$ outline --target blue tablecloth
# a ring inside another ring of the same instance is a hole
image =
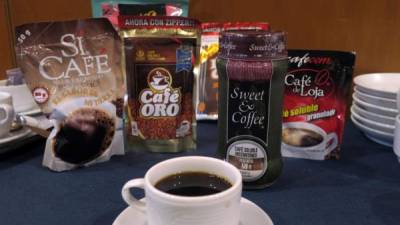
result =
[[[297,159],[284,159],[284,172],[279,179],[272,187],[258,191],[245,191],[243,195],[263,208],[270,216],[276,225],[400,225],[400,166],[391,148],[381,146],[370,141],[349,122],[346,126],[344,139],[342,159],[338,161],[313,161]],[[78,170],[60,173],[52,172],[41,166],[44,143],[41,141],[8,154],[0,155],[0,225],[110,225],[126,206],[120,195],[120,189],[127,180],[143,176],[146,170],[156,163],[169,158],[184,155],[214,155],[216,147],[217,131],[215,123],[200,123],[198,131],[199,135],[198,150],[190,153],[176,154],[154,154],[144,153],[113,157],[109,162]]]

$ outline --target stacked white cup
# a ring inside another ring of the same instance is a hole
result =
[[[14,111],[12,98],[11,94],[10,94],[6,92],[0,92],[0,139],[9,134],[10,129],[14,118]]]
[[[397,155],[400,164],[400,114],[396,116],[395,125],[394,141],[393,148],[395,154]],[[400,88],[397,94],[397,106],[400,110]]]

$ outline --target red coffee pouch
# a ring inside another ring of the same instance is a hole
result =
[[[355,58],[355,53],[351,52],[307,50],[289,50],[289,67],[288,72],[285,77],[285,90],[283,116],[282,143],[282,155],[288,157],[311,159],[317,160],[332,159],[339,159],[347,105],[346,102],[350,89]]]
[[[99,162],[107,161],[112,155],[124,153],[122,137],[122,110],[123,96],[125,92],[121,67],[121,44],[119,36],[107,19],[103,18],[58,22],[49,22],[26,24],[16,28],[17,42],[16,49],[17,63],[24,73],[26,82],[32,93],[35,100],[41,108],[43,113],[53,122],[54,128],[47,140],[43,162],[44,166],[56,171],[61,171],[89,165]]]

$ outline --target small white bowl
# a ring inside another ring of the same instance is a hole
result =
[[[389,98],[378,97],[373,95],[370,95],[361,91],[358,86],[355,86],[354,88],[355,92],[354,93],[359,99],[368,103],[383,107],[387,108],[396,109],[397,109],[397,104],[396,100]]]
[[[365,118],[356,113],[355,111],[351,109],[351,112],[354,117],[361,123],[366,126],[374,130],[385,132],[389,133],[394,134],[395,125],[389,125],[381,123],[371,120]]]
[[[355,125],[357,127],[362,131],[363,131],[366,136],[373,141],[386,146],[391,147],[393,146],[393,143],[394,135],[386,132],[377,131],[370,128],[366,126],[361,123],[352,115],[351,114],[351,119]]]
[[[353,100],[356,105],[365,110],[371,112],[381,115],[386,116],[393,117],[393,118],[398,114],[399,114],[398,110],[384,107],[377,106],[366,102],[361,100],[354,94],[353,95]]]
[[[387,98],[396,99],[397,93],[400,87],[400,73],[373,73],[371,74],[366,74],[357,76],[353,79],[355,84],[359,87],[359,91],[360,90],[371,95]]]
[[[385,116],[371,112],[365,110],[359,107],[355,104],[352,104],[351,110],[353,110],[359,115],[367,119],[381,123],[389,125],[394,125],[395,123],[395,118],[391,117]]]

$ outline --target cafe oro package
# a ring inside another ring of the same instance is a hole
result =
[[[119,19],[121,29],[120,34],[123,38],[125,59],[127,90],[127,119],[125,123],[125,137],[127,149],[144,149],[155,152],[174,152],[187,150],[195,148],[196,132],[195,106],[196,100],[194,65],[198,58],[199,24],[196,20],[179,17],[165,17],[155,16],[151,17],[123,16]]]
[[[23,70],[27,84],[31,91],[35,100],[41,108],[43,112],[54,124],[54,128],[47,140],[43,165],[55,171],[61,171],[89,165],[108,160],[113,154],[124,154],[122,136],[118,134],[122,126],[122,106],[124,90],[121,68],[121,45],[119,37],[107,19],[94,19],[80,20],[61,22],[47,22],[22,25],[16,28],[16,54],[19,67]]]

